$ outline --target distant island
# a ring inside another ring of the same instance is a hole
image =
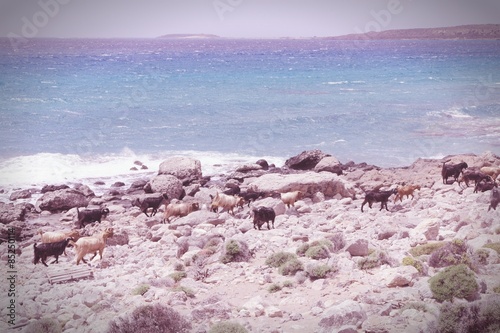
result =
[[[339,36],[325,37],[326,39],[345,40],[367,40],[412,39],[500,39],[500,24],[482,24],[480,25],[464,25],[451,27],[431,28],[399,29],[376,32],[372,31],[365,33],[343,35]]]
[[[167,34],[159,37],[157,38],[172,39],[206,39],[219,38],[221,37],[216,35],[210,34]]]
[[[380,40],[403,39],[434,39],[438,40],[449,39],[500,39],[500,24],[477,24],[475,25],[465,25],[449,27],[429,28],[400,29],[388,30],[378,32],[372,31],[367,32],[336,36],[320,37],[311,37],[309,38],[336,40]],[[223,37],[213,34],[165,34],[156,38],[165,39],[224,39],[227,37]],[[309,39],[307,38],[281,37],[280,39]],[[254,39],[252,38],[244,38],[247,39]]]

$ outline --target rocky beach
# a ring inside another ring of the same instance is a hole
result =
[[[441,175],[443,164],[467,163],[467,170],[478,170],[483,167],[500,167],[500,158],[493,153],[453,155],[438,159],[419,159],[406,167],[386,168],[354,162],[341,163],[333,155],[320,151],[307,151],[288,159],[284,165],[274,165],[272,160],[261,160],[239,166],[227,174],[203,175],[200,160],[188,157],[173,157],[126,182],[108,183],[106,179],[14,189],[0,188],[9,198],[0,204],[1,239],[0,254],[4,272],[14,272],[13,282],[0,284],[2,299],[0,329],[15,332],[29,331],[40,319],[51,320],[65,332],[108,332],[109,323],[129,316],[133,310],[145,305],[160,304],[176,311],[191,324],[188,332],[208,332],[216,323],[229,321],[245,327],[248,332],[280,333],[297,332],[392,332],[450,332],[477,324],[489,333],[500,327],[500,209],[489,209],[492,190],[474,192],[474,184],[455,183],[452,176],[445,185]],[[81,236],[89,236],[113,227],[113,236],[107,239],[103,254],[76,266],[75,247],[68,247],[57,263],[33,264],[34,244],[42,243],[38,231],[69,231],[78,227],[78,214],[85,206],[110,210],[99,222],[89,223],[79,230]],[[434,279],[452,267],[464,268],[475,282],[472,292],[444,296],[431,286]],[[186,216],[170,218],[170,223],[164,223],[165,201],[154,216],[145,215],[139,206],[144,198],[167,194],[170,202],[198,203],[199,208]],[[244,193],[260,193],[259,199],[234,208],[234,215],[224,210],[215,212],[210,209],[213,195],[236,189]],[[396,189],[409,184],[421,187],[395,203],[395,194],[389,197],[387,210],[378,202],[362,207],[367,191]],[[274,228],[254,229],[252,207],[271,207],[276,215]],[[464,319],[453,320],[453,306],[474,312],[481,322],[469,323]],[[278,194],[298,190],[302,195],[293,207],[287,207]],[[71,276],[71,272],[86,267],[86,276]],[[67,275],[61,283],[51,280],[56,273]]]

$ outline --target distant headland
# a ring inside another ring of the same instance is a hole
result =
[[[347,40],[367,40],[412,39],[500,39],[500,24],[482,24],[478,25],[464,25],[451,27],[429,28],[402,29],[390,30],[376,32],[372,31],[365,33],[351,34],[339,36],[326,37],[326,39]]]

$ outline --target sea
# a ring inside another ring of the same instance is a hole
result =
[[[252,162],[262,158],[280,167],[290,157],[306,150],[319,149],[338,158],[342,162],[364,162],[384,167],[407,166],[419,158],[439,158],[452,154],[492,152],[500,156],[500,40],[396,40],[266,39],[185,38],[180,39],[28,39],[17,41],[0,38],[0,190],[95,179],[122,180],[157,171],[162,161],[176,154],[200,159],[204,175],[217,176],[240,164]]]

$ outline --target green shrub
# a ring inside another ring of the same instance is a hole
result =
[[[248,261],[251,256],[249,251],[248,246],[245,242],[233,240],[228,240],[223,248],[223,252],[221,258],[221,262],[226,264],[230,262],[244,262]]]
[[[417,257],[423,255],[428,255],[435,251],[437,249],[447,244],[445,243],[447,242],[431,242],[433,243],[422,244],[424,245],[419,245],[413,248],[409,251],[412,256]]]
[[[408,257],[404,257],[402,261],[402,264],[406,266],[411,266],[415,267],[418,271],[419,273],[423,274],[424,272],[424,268],[423,263],[419,260],[412,257],[406,256]]]
[[[176,271],[168,275],[176,282],[174,283],[176,283],[180,281],[187,276],[187,273],[183,271]]]
[[[317,246],[313,246],[309,247],[305,254],[305,256],[310,258],[313,259],[323,259],[328,258],[330,257],[330,253],[329,249],[325,246],[319,245],[315,245]]]
[[[333,272],[334,270],[330,265],[322,264],[312,264],[314,265],[309,265],[307,268],[307,272],[311,280],[322,279],[327,277],[329,273]]]
[[[275,284],[271,284],[268,288],[268,292],[270,293],[274,293],[280,291],[283,287],[277,283],[273,283]]]
[[[492,243],[486,244],[482,247],[486,248],[489,248],[495,250],[499,255],[500,253],[500,243],[496,242],[498,243]]]
[[[446,267],[446,268],[431,278],[429,280],[431,290],[435,299],[440,302],[453,300],[453,298],[463,298],[469,300],[473,299],[479,289],[479,286],[472,271],[464,264],[459,265]]]
[[[296,272],[304,270],[303,264],[302,263],[299,259],[295,258],[289,260],[279,267],[279,273],[283,275],[294,275]]]
[[[180,262],[178,262],[174,264],[174,270],[179,271],[184,271],[185,269],[184,265]]]
[[[364,270],[373,268],[378,267],[384,264],[389,264],[389,260],[385,252],[381,251],[373,251],[371,254],[366,257],[361,258],[358,262],[358,266],[359,268]]]
[[[283,283],[283,287],[289,288],[293,287],[293,282],[289,280],[285,280]]]
[[[173,288],[173,291],[182,292],[184,292],[185,295],[190,298],[194,298],[195,296],[195,294],[193,290],[187,287],[182,286],[178,286]]]
[[[248,333],[248,331],[245,327],[238,323],[234,322],[220,322],[215,324],[209,329],[208,333]]]
[[[149,284],[142,284],[138,286],[132,291],[132,295],[143,295],[149,290],[150,286]]]
[[[493,292],[499,294],[500,294],[500,284],[498,285],[493,288]]]
[[[140,306],[134,310],[131,314],[126,317],[112,321],[109,325],[107,333],[189,333],[191,328],[191,323],[173,309],[169,307],[158,304],[153,305],[148,305]]]
[[[297,248],[296,253],[299,256],[305,256],[306,251],[309,249],[310,245],[309,243],[304,243]]]
[[[276,252],[268,257],[265,262],[266,265],[277,268],[279,267],[288,261],[293,259],[297,259],[297,257],[295,254],[287,252]]]
[[[62,329],[61,324],[57,320],[49,318],[41,318],[41,319],[31,322],[27,325],[23,331],[25,333],[61,333]]]
[[[464,264],[468,265],[472,270],[473,266],[473,262],[470,255],[470,251],[464,240],[455,239],[441,247],[432,252],[428,262],[431,267],[445,267],[455,265]]]
[[[500,332],[500,301],[497,299],[487,299],[469,303],[462,302],[456,303],[446,302],[442,304],[438,320],[438,327],[439,333],[474,333],[472,332],[491,333]]]
[[[305,243],[300,246],[296,251],[297,255],[302,256],[306,256],[313,259],[324,259],[329,257],[331,252],[334,250],[334,244],[330,240],[326,239],[320,239],[322,240],[317,240],[309,243]]]
[[[489,253],[487,250],[483,249],[477,249],[475,253],[475,257],[480,264],[485,265],[487,264],[487,260],[489,257]]]

